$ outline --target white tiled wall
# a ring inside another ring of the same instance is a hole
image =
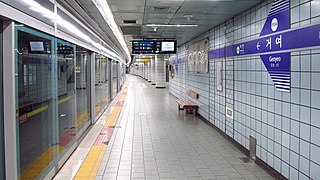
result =
[[[187,64],[179,64],[173,79],[170,79],[170,92],[178,98],[188,98],[185,92],[189,89],[199,92],[200,96],[197,102],[200,106],[199,113],[208,120],[228,135],[248,149],[250,135],[257,139],[257,156],[288,179],[320,179],[320,49],[315,50],[297,51],[291,53],[291,93],[281,92],[276,90],[270,77],[259,56],[239,57],[228,58],[223,61],[223,92],[216,91],[215,82],[215,61],[210,59],[209,74],[188,73]],[[256,38],[259,36],[272,4],[272,0],[267,0],[262,3],[216,27],[206,34],[209,39],[209,49],[217,49],[231,44]],[[291,28],[301,27],[313,23],[320,23],[320,1],[300,0],[291,0]],[[225,117],[225,107],[234,108],[234,121]],[[186,49],[188,43],[179,47],[177,56],[180,58],[186,55]]]

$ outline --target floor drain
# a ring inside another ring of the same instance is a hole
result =
[[[98,133],[101,135],[105,135],[105,133]]]
[[[116,126],[116,128],[121,128],[121,126]]]
[[[248,163],[252,161],[251,160],[249,157],[240,157],[240,161],[241,159],[244,163]]]
[[[109,142],[108,141],[106,142],[102,142],[102,144],[108,145]]]

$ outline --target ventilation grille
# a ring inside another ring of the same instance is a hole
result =
[[[123,23],[126,24],[136,24],[137,22],[137,20],[123,20]]]

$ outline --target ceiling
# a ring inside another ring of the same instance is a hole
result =
[[[130,52],[131,52],[131,40],[138,40],[150,38],[173,38],[178,40],[178,46],[202,34],[219,24],[240,13],[252,7],[263,0],[107,0],[115,19],[123,34]],[[146,24],[198,24],[198,27],[158,27],[155,32],[153,27],[147,27]],[[136,23],[124,23],[123,20],[136,20]],[[187,15],[192,15],[189,21],[185,16]]]
[[[112,51],[114,52],[124,59],[128,59],[125,51],[122,47],[118,40],[104,18],[101,14],[99,10],[94,4],[91,0],[57,0],[58,2],[62,4],[64,8],[65,8],[74,15],[91,30],[107,43],[107,48]]]

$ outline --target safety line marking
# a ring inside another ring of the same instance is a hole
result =
[[[103,145],[101,146],[92,146],[92,147],[89,152],[81,166],[76,175],[74,178],[76,180],[82,180],[95,179],[95,177],[97,173],[104,156],[107,149],[107,145]]]
[[[114,127],[116,124],[120,115],[122,108],[122,106],[118,106],[117,104],[119,103],[123,104],[124,101],[126,97],[126,95],[121,95],[125,97],[120,96],[117,102],[103,127],[95,141],[94,145],[91,148],[88,154],[77,173],[74,179],[76,180],[80,180],[95,179],[97,173],[99,169],[104,156],[107,149],[108,144],[111,138],[114,131]]]
[[[121,112],[122,106],[115,106],[113,110],[106,123],[105,122],[105,126],[109,126],[114,127],[116,123]]]

